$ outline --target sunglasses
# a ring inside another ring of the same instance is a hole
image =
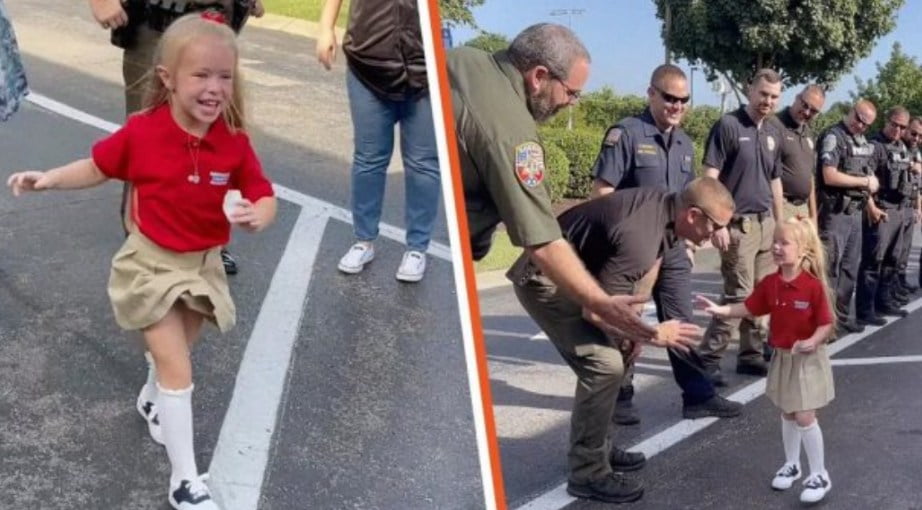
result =
[[[672,105],[680,104],[681,105],[687,105],[690,101],[690,96],[679,97],[667,93],[661,89],[654,85],[651,85],[653,89],[657,91],[665,103]]]
[[[815,108],[808,103],[802,98],[798,98],[801,104],[801,106],[809,116],[816,115],[820,113],[820,109]]]
[[[922,132],[916,131],[910,131],[908,135],[914,138],[922,138]]]
[[[705,216],[708,221],[712,231],[716,231],[725,228],[728,224],[722,224],[718,222],[705,210],[701,207],[693,204],[692,208],[698,211]]]

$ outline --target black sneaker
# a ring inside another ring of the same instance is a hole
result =
[[[855,333],[860,333],[865,330],[865,326],[859,323],[850,321],[839,321],[837,324],[837,330],[846,334]]]
[[[869,326],[882,326],[887,323],[886,319],[880,316],[873,316],[858,317],[856,322],[860,325]]]
[[[641,452],[629,452],[614,446],[613,445],[609,456],[609,460],[612,470],[618,472],[629,472],[639,470],[645,465],[646,459],[645,455]]]
[[[208,476],[206,473],[192,480],[181,480],[180,484],[175,487],[171,486],[169,496],[169,502],[172,507],[177,510],[220,510],[217,504],[211,499],[210,492],[207,486],[204,482]]]
[[[620,473],[612,473],[602,478],[579,484],[572,482],[568,482],[567,491],[571,496],[595,500],[610,503],[626,503],[639,500],[643,495],[643,485],[638,481],[631,479]]]
[[[613,416],[613,420],[615,424],[627,426],[636,425],[640,423],[640,418],[637,413],[636,409],[633,405],[631,400],[617,400]]]
[[[236,262],[233,256],[228,252],[226,248],[222,248],[220,253],[225,272],[228,275],[234,275],[238,273],[238,267]]]
[[[714,395],[713,397],[699,404],[683,404],[683,418],[688,419],[696,419],[708,417],[730,418],[735,417],[740,415],[743,407],[740,403],[728,400],[718,395]]]
[[[880,315],[885,316],[905,317],[909,314],[907,311],[900,308],[894,303],[886,303],[884,304],[880,304],[875,307],[876,312]]]
[[[744,375],[749,375],[763,377],[767,375],[767,367],[765,363],[760,361],[754,362],[739,362],[736,367],[736,373]]]

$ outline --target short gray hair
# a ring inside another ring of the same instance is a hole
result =
[[[523,73],[539,65],[547,67],[551,74],[562,79],[567,78],[572,67],[577,60],[583,59],[589,62],[590,58],[588,51],[571,30],[564,26],[550,23],[540,23],[528,27],[515,37],[508,49],[508,56],[515,67]]]

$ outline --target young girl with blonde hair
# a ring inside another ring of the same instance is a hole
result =
[[[92,146],[92,156],[46,172],[30,171],[13,174],[7,182],[17,196],[24,191],[89,188],[112,178],[132,183],[132,231],[113,259],[108,289],[117,323],[126,330],[141,330],[149,355],[149,377],[138,398],[138,410],[147,419],[152,438],[165,445],[171,466],[168,500],[175,509],[213,510],[218,508],[196,466],[193,442],[191,349],[206,318],[225,333],[235,324],[235,313],[219,251],[229,240],[231,223],[253,232],[262,230],[274,220],[276,209],[274,194],[246,135],[235,36],[215,13],[188,15],[174,22],[164,34],[157,50],[146,100],[146,109],[128,119],[124,127]],[[242,196],[225,215],[224,200],[229,189],[239,189]]]
[[[809,464],[810,472],[800,496],[802,503],[819,502],[832,487],[824,462],[823,437],[816,418],[816,410],[825,406],[835,397],[831,367],[825,344],[833,331],[833,319],[831,294],[826,281],[825,255],[814,223],[808,218],[794,217],[777,225],[772,252],[779,271],[761,280],[744,303],[720,306],[699,295],[697,299],[707,313],[724,317],[734,317],[770,315],[770,342],[774,349],[766,384],[766,395],[782,412],[782,436],[786,461],[771,482],[775,490],[786,490],[801,476],[800,453],[802,442]]]

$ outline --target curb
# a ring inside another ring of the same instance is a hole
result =
[[[247,22],[247,26],[252,26],[262,29],[278,31],[301,37],[316,39],[320,32],[320,26],[318,22],[310,21],[276,14],[266,13],[260,18],[251,17]],[[341,41],[342,37],[344,33],[344,29],[336,26],[337,41]]]

